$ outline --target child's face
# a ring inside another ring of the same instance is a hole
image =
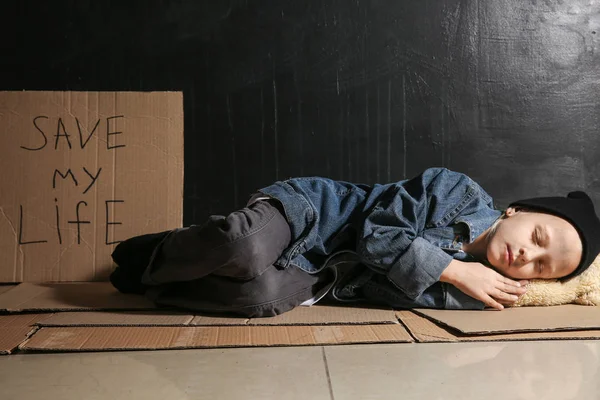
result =
[[[582,254],[582,243],[577,231],[570,223],[559,217],[544,213],[517,211],[513,208],[509,208],[506,213],[506,218],[500,221],[496,230],[490,237],[487,248],[487,257],[492,266],[504,275],[517,279],[554,279],[566,276],[575,270],[579,264]]]

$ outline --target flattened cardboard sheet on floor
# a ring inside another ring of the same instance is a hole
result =
[[[106,280],[114,266],[110,256],[117,242],[136,235],[176,228],[182,225],[183,181],[183,97],[181,92],[73,92],[17,91],[0,93],[0,278],[0,282],[58,282]]]
[[[349,324],[397,324],[398,322],[394,311],[390,308],[354,307],[342,305],[335,306],[318,304],[310,307],[298,307],[286,313],[274,317],[250,319],[249,325],[325,325],[334,324],[338,325]]]
[[[51,284],[33,283],[23,283],[0,295],[0,311],[9,312],[36,312],[71,311],[65,314],[58,314],[46,320],[44,324],[56,326],[108,326],[165,325],[215,326],[222,325],[321,325],[334,324],[338,325],[369,324],[398,324],[394,310],[382,308],[334,306],[317,304],[311,307],[299,307],[276,317],[251,319],[245,318],[193,313],[188,311],[157,307],[151,301],[140,295],[129,295],[120,293],[108,282],[85,282],[83,283],[55,283]],[[151,312],[132,312],[128,313],[118,312],[89,313],[76,311],[101,311],[104,310],[151,310]]]
[[[115,327],[138,326],[244,326],[248,325],[249,318],[235,317],[222,317],[193,315],[184,311],[168,310],[170,311],[153,310],[151,311],[109,311],[75,312],[66,312],[56,313],[40,322],[36,325],[44,327]]]
[[[0,295],[7,292],[17,286],[15,285],[0,285]]]
[[[0,309],[14,312],[67,311],[45,315],[43,320],[28,321],[29,325],[9,324],[5,327],[3,336],[13,338],[2,349],[10,349],[25,339],[32,330],[31,323],[43,327],[33,335],[26,349],[60,351],[192,348],[246,346],[271,346],[354,343],[407,342],[408,335],[398,317],[419,342],[439,342],[500,340],[573,339],[600,338],[600,330],[583,330],[582,326],[595,326],[600,320],[594,313],[598,309],[582,306],[567,306],[511,309],[500,312],[460,311],[461,317],[469,315],[471,325],[484,321],[487,334],[481,334],[481,329],[475,329],[476,334],[446,327],[414,312],[364,307],[349,307],[320,304],[310,307],[301,307],[276,317],[255,319],[210,315],[197,315],[185,310],[156,308],[152,302],[140,295],[124,295],[118,292],[107,282],[90,282],[84,283],[35,284],[24,283],[0,295]],[[431,314],[441,319],[456,313],[450,310],[417,310],[417,312]],[[590,312],[587,319],[568,319],[580,311]],[[512,322],[537,324],[534,329],[542,332],[531,331],[531,325],[502,325]],[[536,319],[529,314],[541,313],[546,317]],[[513,316],[502,323],[497,321],[503,316]],[[506,332],[507,329],[528,329],[528,331]],[[4,316],[29,318],[27,314]]]
[[[350,307],[342,305],[335,306],[333,305],[317,304],[310,307],[301,306],[283,314],[273,317],[243,319],[237,318],[221,318],[202,315],[195,316],[190,325],[196,326],[229,325],[268,326],[305,325],[362,325],[385,324],[398,324],[398,320],[393,309],[362,307]]]
[[[153,310],[151,311],[104,311],[82,312],[62,312],[54,314],[36,324],[43,327],[67,327],[72,326],[87,327],[136,326],[144,327],[147,326],[188,326],[194,317],[192,314],[188,314],[173,310],[165,311]]]
[[[17,348],[19,344],[25,340],[37,329],[34,324],[48,317],[50,315],[42,314],[24,314],[20,315],[4,315],[0,316],[0,355],[11,354],[13,350]]]
[[[451,328],[438,324],[427,318],[410,311],[398,311],[398,317],[417,342],[421,343],[438,342],[474,342],[497,341],[516,341],[539,340],[583,340],[585,339],[596,340],[600,339],[600,330],[557,331],[521,332],[490,334],[465,334]]]
[[[128,295],[120,293],[108,282],[87,282],[83,283],[68,283],[46,284],[23,283],[12,289],[0,295],[0,312],[38,312],[86,310],[102,310],[121,309],[125,310],[144,309],[156,309],[155,305],[149,300],[142,296],[136,295]]]
[[[276,317],[251,319],[231,316],[194,315],[185,311],[167,310],[139,311],[71,312],[57,313],[40,322],[38,325],[46,327],[91,326],[244,326],[327,325],[364,325],[387,324],[398,324],[398,320],[393,309],[378,309],[354,307],[341,307],[318,305],[310,307],[299,307],[289,312]]]
[[[574,330],[591,329],[600,329],[600,307],[577,305],[573,304],[547,307],[526,307],[508,308],[502,311],[450,310],[416,309],[415,311],[437,322],[466,334],[479,334],[513,332]]]
[[[383,324],[379,325],[305,326],[232,326],[210,327],[88,327],[42,328],[18,348],[27,351],[92,351],[115,350],[146,350],[233,347],[325,345],[372,343],[410,343],[412,338],[401,324]]]

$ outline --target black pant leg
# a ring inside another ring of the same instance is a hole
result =
[[[143,283],[150,285],[197,280],[211,274],[243,280],[250,280],[260,275],[277,260],[289,245],[291,240],[291,231],[285,218],[276,206],[269,201],[257,201],[247,207],[232,213],[227,216],[211,216],[204,225],[180,229],[171,232],[160,245],[143,277]]]

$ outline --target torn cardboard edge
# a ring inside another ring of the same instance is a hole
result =
[[[5,355],[10,354],[23,342],[34,334],[40,328],[32,325],[36,322],[40,321],[50,316],[43,314],[23,314],[21,315],[0,316],[0,355]]]
[[[192,349],[207,348],[297,346],[379,343],[410,343],[414,340],[401,324],[390,325],[383,324],[379,325],[340,326],[236,326],[202,327],[82,327],[42,328],[18,347],[22,351],[91,351],[136,350]]]
[[[600,329],[600,307],[569,304],[568,305],[537,307],[529,307],[507,308],[503,311],[487,310],[449,310],[427,309],[414,309],[413,311],[435,321],[440,324],[457,330],[465,334],[471,335],[497,333],[560,331]]]
[[[0,355],[9,355],[13,353],[18,347],[22,343],[33,335],[39,328],[37,327],[19,327],[15,328],[0,328]]]
[[[411,311],[398,311],[397,315],[400,321],[417,343],[435,343],[460,342],[512,341],[551,340],[595,340],[600,339],[600,330],[555,331],[521,332],[489,334],[466,334],[447,326],[439,325],[428,318]]]

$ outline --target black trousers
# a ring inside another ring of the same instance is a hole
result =
[[[139,236],[120,243],[112,255],[118,267],[110,279],[117,288],[124,291],[133,287],[142,292],[158,304],[181,307],[200,311],[233,314],[249,317],[273,316],[292,309],[316,294],[328,278],[325,273],[313,275],[293,266],[283,269],[272,265],[290,244],[291,233],[280,204],[275,200],[258,200],[245,207],[226,216],[211,216],[204,225],[194,226],[156,234]]]

